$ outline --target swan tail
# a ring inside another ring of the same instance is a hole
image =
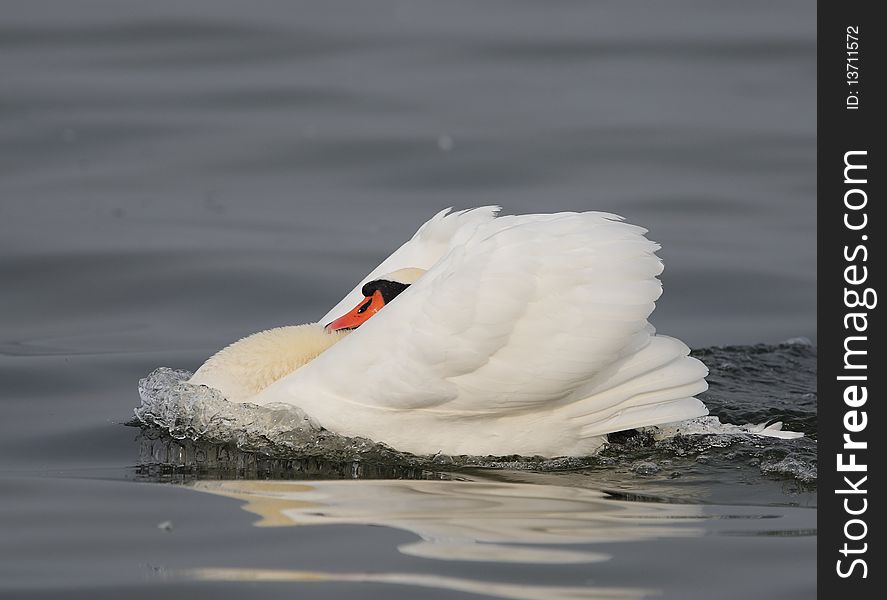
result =
[[[665,336],[652,335],[640,349],[618,361],[589,388],[578,391],[579,400],[573,402],[567,407],[568,417],[574,424],[578,424],[581,438],[593,438],[620,431],[675,422],[707,415],[708,411],[704,404],[693,396],[706,390],[708,386],[705,380],[708,370],[699,360],[688,356],[689,348],[679,340]]]

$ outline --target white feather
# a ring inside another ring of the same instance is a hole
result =
[[[706,415],[706,408],[692,396],[706,389],[704,365],[687,356],[688,348],[679,341],[655,335],[646,320],[660,294],[658,246],[644,237],[646,231],[609,214],[592,212],[495,217],[495,206],[455,213],[440,212],[362,281],[320,321],[326,323],[357,305],[362,284],[389,272],[408,267],[428,269],[424,275],[358,329],[318,357],[249,400],[256,403],[289,402],[305,410],[327,428],[340,434],[365,436],[414,453],[576,455],[594,451],[608,432]]]
[[[187,383],[198,385],[206,385],[220,391],[229,402],[242,402],[248,400],[277,380],[295,371],[315,358],[345,336],[346,332],[326,333],[321,324],[305,324],[271,329],[253,334],[233,343],[216,353],[197,370]]]

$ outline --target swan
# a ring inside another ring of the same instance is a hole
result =
[[[706,390],[707,369],[680,340],[657,334],[647,320],[661,292],[659,246],[645,237],[646,230],[609,213],[591,212],[498,216],[499,207],[490,206],[454,212],[450,208],[437,213],[316,323],[273,329],[244,338],[215,354],[195,372],[189,382],[218,389],[229,401],[265,405],[283,403],[299,407],[327,429],[341,435],[366,437],[414,454],[584,456],[597,451],[611,432],[681,421],[709,414],[704,404],[694,396]]]

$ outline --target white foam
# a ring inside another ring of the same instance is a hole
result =
[[[784,439],[796,439],[802,437],[804,433],[782,430],[782,422],[737,425],[733,424],[723,423],[716,416],[705,416],[674,423],[647,428],[654,433],[654,438],[658,440],[665,439],[679,435],[751,435]]]

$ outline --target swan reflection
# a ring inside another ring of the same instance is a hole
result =
[[[618,501],[603,492],[581,488],[492,482],[428,481],[388,481],[296,482],[268,481],[198,481],[191,484],[195,490],[243,500],[243,509],[259,516],[256,527],[338,524],[380,525],[412,532],[421,539],[397,547],[401,553],[430,559],[511,563],[550,564],[594,563],[611,559],[609,555],[587,547],[592,544],[694,536],[703,534],[693,523],[703,518],[698,506]],[[651,593],[640,590],[515,585],[414,574],[323,573],[303,571],[240,569],[205,569],[192,573],[200,578],[260,581],[356,581],[391,582],[466,591],[508,598],[639,598]]]

